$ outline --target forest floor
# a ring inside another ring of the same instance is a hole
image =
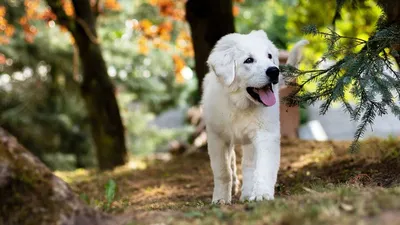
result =
[[[400,139],[390,138],[385,140],[371,139],[362,142],[359,153],[349,154],[348,149],[350,142],[319,142],[295,140],[283,140],[281,167],[276,188],[276,200],[254,203],[240,203],[236,195],[232,205],[218,206],[210,205],[213,185],[212,176],[207,153],[203,152],[177,156],[159,155],[139,160],[133,160],[126,166],[117,169],[112,172],[100,173],[84,170],[69,172],[56,172],[56,174],[68,182],[76,193],[90,205],[115,215],[128,216],[133,224],[280,224],[284,225],[295,224],[400,224]],[[110,190],[104,186],[112,180],[116,183],[115,196],[107,199],[105,196]]]

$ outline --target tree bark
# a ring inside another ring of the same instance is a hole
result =
[[[386,0],[378,0],[378,3],[384,11],[387,17],[387,22],[391,24],[396,23],[394,24],[399,24],[400,20],[400,1]]]
[[[234,19],[232,9],[232,0],[222,0],[218,1],[214,0],[188,0],[186,4],[186,18],[189,23],[191,29],[191,33],[195,55],[195,69],[198,82],[198,94],[195,100],[197,104],[201,98],[203,79],[208,70],[206,63],[208,56],[211,52],[212,48],[221,37],[227,34],[235,32],[234,25]]]
[[[55,224],[76,225],[90,224],[91,225],[103,225],[120,224],[114,218],[93,209],[84,204],[71,190],[66,183],[56,176],[42,163],[33,155],[17,142],[15,138],[10,135],[0,127],[0,224],[15,225],[51,225]]]
[[[386,0],[379,0],[378,3],[380,5],[384,12],[386,16],[386,21],[387,25],[395,25],[399,27],[400,27],[400,1]],[[392,54],[392,55],[396,61],[397,64],[400,68],[400,43],[395,43],[392,45],[392,49],[397,52],[395,53],[397,54]]]
[[[76,30],[73,34],[79,50],[80,59],[83,71],[83,80],[81,84],[81,92],[86,104],[91,123],[92,133],[97,150],[97,156],[100,169],[111,169],[118,165],[125,164],[126,152],[124,129],[117,102],[114,92],[114,87],[108,75],[106,65],[102,55],[100,47],[98,43],[94,43],[93,37],[97,37],[95,27],[95,18],[91,9],[89,0],[72,0],[75,9],[76,17],[82,19],[84,23],[80,23]],[[85,28],[85,22],[91,33],[91,35]]]
[[[108,75],[106,65],[101,52],[100,46],[97,40],[97,35],[95,26],[96,20],[89,1],[87,0],[72,0],[75,12],[75,18],[71,18],[66,15],[58,0],[46,0],[53,12],[57,15],[57,21],[62,25],[66,26],[74,38],[79,51],[80,60],[82,69],[83,79],[80,87],[83,98],[85,102],[91,125],[92,135],[96,149],[99,168],[103,170],[111,169],[117,166],[125,163],[127,152],[125,142],[124,128],[115,96],[115,89]]]

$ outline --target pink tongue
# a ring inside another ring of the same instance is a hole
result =
[[[276,103],[276,99],[274,94],[271,89],[266,90],[260,89],[259,88],[258,93],[262,102],[267,106],[272,106]]]

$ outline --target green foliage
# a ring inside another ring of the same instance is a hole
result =
[[[116,184],[114,180],[110,179],[105,185],[105,193],[106,201],[107,201],[104,207],[105,207],[106,211],[108,209],[110,209],[111,205],[114,200],[116,192],[117,185]]]
[[[3,74],[2,77],[8,77],[11,81],[0,93],[1,98],[0,105],[0,125],[5,128],[18,137],[19,140],[52,168],[63,169],[73,169],[77,167],[81,167],[94,165],[94,157],[90,147],[88,129],[89,131],[88,123],[82,112],[84,108],[79,96],[70,92],[63,83],[63,79],[58,79],[47,74],[45,80],[41,74],[36,74],[28,75],[36,71],[25,70],[25,72],[17,72],[11,75]],[[28,76],[32,76],[23,80],[17,80]],[[46,66],[40,65],[41,70]]]
[[[120,1],[123,10],[117,14],[105,15],[99,18],[99,32],[103,40],[102,44],[104,55],[108,65],[110,74],[116,83],[123,88],[126,92],[135,94],[141,103],[145,104],[150,112],[159,113],[173,107],[190,105],[193,101],[191,95],[195,93],[196,83],[195,79],[188,80],[183,84],[177,83],[175,79],[175,70],[171,53],[154,48],[150,48],[149,53],[145,55],[138,52],[140,47],[138,41],[143,35],[132,28],[133,24],[146,18],[155,25],[159,24],[167,19],[161,16],[157,9],[145,1],[138,1],[135,8],[130,7],[132,2],[128,0]],[[188,24],[181,22],[174,22],[174,28],[171,33],[171,43],[174,42],[180,30]],[[189,58],[186,63],[193,66],[193,60]]]
[[[306,108],[301,106],[299,110],[300,116],[300,123],[301,125],[307,123],[308,119],[307,109]]]
[[[86,112],[79,91],[80,74],[73,70],[77,65],[73,63],[74,53],[69,34],[61,31],[57,25],[40,21],[32,21],[38,31],[33,43],[28,43],[24,40],[23,29],[18,23],[18,19],[25,13],[22,1],[7,1],[7,20],[16,26],[16,33],[9,44],[0,46],[0,52],[9,59],[7,63],[0,66],[0,125],[13,133],[28,148],[54,169],[69,169],[94,166],[95,160]],[[280,49],[287,49],[287,42],[292,42],[300,37],[304,26],[313,23],[312,32],[316,38],[311,39],[310,48],[305,49],[305,63],[302,67],[321,58],[345,59],[346,62],[331,70],[325,79],[322,73],[315,82],[305,80],[319,72],[303,73],[299,80],[306,83],[298,101],[312,102],[318,99],[334,98],[324,105],[324,109],[342,98],[338,93],[343,90],[345,101],[369,88],[378,89],[379,83],[371,84],[370,77],[382,84],[393,78],[367,74],[378,74],[384,72],[374,70],[374,65],[381,66],[386,64],[384,50],[370,50],[363,52],[364,56],[357,55],[366,44],[359,39],[367,40],[380,13],[373,1],[357,1],[357,4],[344,4],[340,14],[334,12],[335,4],[334,0],[323,1],[313,0],[246,0],[240,7],[240,13],[236,20],[236,27],[239,32],[248,32],[254,29],[266,30],[270,38]],[[150,121],[158,114],[170,108],[191,106],[194,99],[193,94],[197,85],[195,79],[188,79],[182,85],[176,82],[174,62],[171,56],[178,50],[167,51],[151,48],[147,55],[140,54],[139,39],[143,36],[132,25],[146,18],[155,25],[165,22],[166,18],[160,15],[160,11],[145,0],[136,1],[120,0],[122,11],[107,11],[99,17],[97,22],[99,38],[110,75],[117,87],[116,93],[126,129],[128,148],[132,154],[144,154],[154,151],[172,139],[180,138],[184,139],[191,127],[169,130],[149,126]],[[367,96],[371,101],[371,95],[376,98],[380,93],[385,103],[373,104],[368,101],[352,109],[354,113],[354,119],[362,119],[366,112],[374,116],[370,108],[380,109],[392,103],[388,100],[393,94],[382,89]],[[174,27],[171,33],[171,44],[175,41],[180,31],[188,25],[182,21],[173,21]],[[379,32],[374,36],[376,41],[382,41],[381,37],[394,37],[398,34],[388,28]],[[370,52],[375,52],[374,57],[379,59],[360,70],[355,69],[367,58],[371,56]],[[324,28],[330,25],[336,14],[338,19],[335,24],[335,32]],[[193,58],[183,57],[189,67],[193,67]],[[313,90],[318,90],[322,95],[306,95]],[[353,81],[365,75],[364,83]],[[391,90],[397,87],[393,81],[387,88]],[[321,41],[324,37],[329,41],[329,46]],[[339,82],[336,86],[331,86],[329,82]],[[318,83],[328,82],[318,88]],[[7,84],[1,84],[2,80],[8,80]],[[302,110],[302,122],[306,119]],[[326,10],[321,13],[321,9],[333,9]],[[357,102],[361,99],[353,97]],[[399,110],[392,106],[391,110]],[[347,103],[343,104],[350,109]]]
[[[199,211],[192,211],[188,212],[184,214],[186,216],[184,217],[193,218],[200,218],[204,217],[204,213]]]
[[[396,25],[386,25],[383,16],[378,24],[376,32],[370,36],[368,40],[364,40],[360,38],[344,36],[333,30],[326,32],[320,30],[312,26],[304,29],[310,34],[323,36],[328,44],[327,52],[323,55],[321,61],[328,59],[332,59],[336,61],[333,65],[325,69],[318,69],[306,71],[297,70],[293,68],[286,68],[289,74],[293,75],[300,78],[299,84],[293,84],[299,87],[297,92],[288,98],[288,103],[293,104],[303,103],[311,104],[319,100],[323,102],[320,108],[320,113],[324,115],[334,102],[341,103],[345,111],[349,113],[352,119],[359,122],[358,128],[354,136],[354,141],[351,147],[352,151],[358,149],[358,141],[364,133],[368,125],[372,125],[375,117],[387,114],[389,110],[394,114],[400,118],[400,109],[397,98],[400,94],[399,73],[395,71],[393,60],[390,55],[394,52],[393,46],[400,43],[400,28]],[[345,93],[349,93],[354,97],[355,105],[351,105]],[[310,83],[314,83],[316,90],[310,91],[305,88]]]
[[[275,0],[271,1],[249,0],[246,0],[243,4],[240,5],[240,13],[235,19],[236,28],[238,32],[242,33],[246,33],[252,30],[257,30],[261,29],[266,31],[269,37],[278,48],[283,49],[287,49],[287,43],[292,40],[288,37],[288,31],[286,27],[286,24],[290,15],[286,12],[286,8],[294,6],[295,0],[283,0],[279,1]]]
[[[190,126],[179,129],[160,129],[153,126],[149,126],[150,121],[156,116],[149,112],[146,105],[141,103],[134,94],[125,93],[118,96],[118,99],[121,106],[121,111],[127,130],[127,145],[130,150],[131,148],[134,155],[143,154],[147,154],[155,151],[162,146],[166,146],[170,140],[185,139],[193,129]]]
[[[55,153],[47,153],[43,155],[43,162],[47,164],[50,168],[57,168],[57,170],[66,171],[70,171],[76,169],[77,165],[77,161],[75,156],[76,155],[57,152]]]
[[[374,0],[358,1],[353,1],[343,4],[339,14],[335,13],[336,4],[336,0],[321,1],[317,0],[297,0],[294,7],[288,7],[286,12],[289,16],[286,26],[288,37],[290,39],[298,39],[301,37],[309,40],[310,44],[304,49],[304,58],[300,68],[304,69],[313,66],[316,61],[320,60],[324,53],[328,51],[328,44],[324,40],[324,35],[313,35],[313,32],[307,32],[309,35],[304,36],[304,28],[313,28],[322,32],[330,33],[329,29],[333,29],[340,35],[348,37],[353,37],[361,39],[368,39],[369,35],[375,31],[375,25],[381,13],[381,11]],[[353,39],[344,39],[342,44],[351,45]],[[310,85],[306,88],[315,89],[315,85]],[[334,24],[333,22],[335,15],[338,17]]]
[[[99,32],[103,40],[102,44],[104,55],[108,65],[109,73],[119,88],[118,99],[127,134],[127,146],[134,155],[145,154],[153,152],[173,139],[186,137],[191,128],[173,129],[160,129],[156,127],[150,127],[149,124],[157,114],[174,107],[186,107],[191,105],[194,99],[192,95],[197,87],[196,79],[187,80],[182,84],[177,83],[174,65],[171,53],[150,47],[148,55],[140,54],[138,41],[142,34],[132,28],[133,23],[146,19],[156,25],[166,20],[154,6],[150,5],[145,1],[136,1],[132,7],[132,1],[125,0],[120,2],[124,10],[116,14],[105,15],[99,18]],[[188,25],[183,22],[174,22],[174,28],[171,33],[171,42],[174,42],[181,28]],[[193,64],[193,59],[186,59],[189,66]]]
[[[91,139],[89,123],[79,89],[80,73],[74,74],[74,67],[78,66],[73,63],[74,54],[69,33],[61,31],[58,25],[41,21],[32,21],[38,31],[32,44],[24,40],[23,29],[18,24],[18,20],[24,13],[23,2],[17,1],[15,5],[7,3],[7,20],[16,27],[15,34],[8,45],[0,45],[0,52],[8,59],[7,64],[0,64],[0,125],[11,132],[32,152],[53,169],[68,170],[80,167],[95,167],[95,158]],[[117,12],[107,11],[98,18],[98,32],[104,56],[109,69],[109,73],[117,87],[117,93],[127,133],[128,147],[131,153],[140,154],[152,152],[176,136],[186,134],[187,129],[177,130],[163,130],[148,127],[149,122],[159,113],[172,107],[189,105],[191,96],[196,86],[194,78],[183,84],[175,83],[174,63],[169,53],[155,50],[148,55],[141,55],[138,50],[138,39],[140,35],[129,25],[129,21],[150,17],[154,23],[164,20],[156,8],[143,1],[120,1],[123,10]],[[172,42],[179,30],[178,25],[173,33]],[[141,105],[140,110],[132,109],[131,105]]]
[[[89,128],[84,106],[80,96],[78,83],[73,77],[73,50],[68,33],[62,32],[56,25],[49,26],[42,21],[32,21],[33,25],[39,30],[32,43],[25,41],[23,28],[19,24],[18,20],[24,13],[23,1],[12,2],[6,2],[8,22],[13,24],[16,29],[15,34],[8,45],[0,45],[0,51],[7,59],[7,63],[0,65],[0,76],[3,82],[0,81],[0,125],[12,133],[31,151],[45,162],[50,168],[70,170],[79,167],[89,167],[95,165],[95,158],[91,146]]]

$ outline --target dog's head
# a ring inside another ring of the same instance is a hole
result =
[[[279,69],[278,49],[274,45],[268,38],[264,31],[258,30],[245,35],[236,33],[226,35],[219,40],[213,49],[207,61],[210,70],[214,72],[220,81],[230,94],[231,99],[244,108],[253,104],[267,106],[272,106],[276,103],[278,96]]]

